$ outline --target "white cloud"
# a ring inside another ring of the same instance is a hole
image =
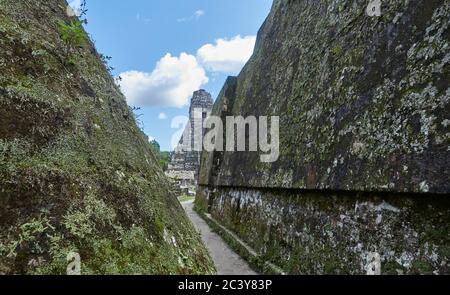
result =
[[[253,52],[256,40],[256,36],[250,36],[242,37],[239,35],[230,39],[217,39],[214,44],[206,44],[199,49],[196,56],[185,53],[181,53],[179,57],[173,56],[169,53],[159,60],[154,69],[151,73],[136,71],[128,71],[120,74],[120,78],[117,82],[120,86],[130,105],[135,106],[183,107],[188,104],[192,93],[200,88],[209,81],[205,69],[211,72],[212,78],[219,73],[234,75],[239,72],[251,56]],[[158,117],[163,121],[165,114],[161,113]]]
[[[156,140],[155,137],[149,135],[148,138],[150,143],[155,140]]]
[[[160,120],[164,120],[168,118],[166,114],[167,113],[161,112],[158,116],[158,117]]]
[[[204,15],[205,15],[205,11],[203,10],[198,10],[194,13],[194,17],[198,19],[199,18]]]
[[[252,55],[256,41],[256,36],[250,36],[242,37],[239,35],[230,39],[217,39],[214,44],[206,44],[197,51],[197,58],[200,64],[202,64],[209,71],[226,73],[231,74],[238,74],[242,68]]]
[[[203,10],[196,10],[190,17],[186,17],[177,19],[177,22],[184,22],[188,21],[197,20],[204,16],[206,12]]]
[[[183,107],[189,103],[189,99],[192,93],[208,82],[208,78],[203,67],[199,65],[195,57],[185,53],[181,53],[179,57],[175,57],[170,54],[166,54],[157,64],[154,70],[150,73],[135,71],[130,71],[119,74],[122,79],[118,83],[127,99],[128,103],[135,106],[154,106],[177,107]]]
[[[144,24],[148,24],[152,21],[151,20],[150,18],[141,16],[140,12],[139,14],[138,12],[136,15],[136,20],[139,22],[143,22]]]

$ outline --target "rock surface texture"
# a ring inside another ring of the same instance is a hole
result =
[[[81,274],[201,274],[214,272],[213,264],[195,231],[175,197],[169,193],[170,186],[162,171],[158,166],[147,139],[136,125],[134,116],[84,31],[77,29],[75,18],[66,15],[67,1],[58,0],[16,1],[2,0],[0,4],[0,274],[66,274],[68,252],[76,252],[81,256]],[[76,38],[63,38],[69,29],[75,32]]]
[[[450,104],[449,72],[450,54],[450,1],[382,1],[381,16],[369,16],[366,12],[369,1],[341,1],[275,0],[270,14],[259,32],[254,54],[239,76],[228,79],[214,106],[213,116],[280,116],[280,158],[275,163],[262,163],[257,152],[236,153],[226,152],[203,153],[199,179],[200,187],[196,201],[197,210],[209,212],[219,222],[234,232],[260,253],[261,260],[276,263],[288,273],[312,274],[333,273],[367,274],[374,273],[410,274],[417,273],[450,273]]]

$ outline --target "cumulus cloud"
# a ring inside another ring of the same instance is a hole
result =
[[[164,120],[167,119],[167,115],[163,112],[161,112],[158,116],[158,117],[160,120]]]
[[[230,39],[217,39],[214,44],[206,44],[199,49],[196,56],[185,53],[181,53],[179,57],[173,56],[169,53],[161,58],[152,72],[128,71],[120,74],[120,78],[117,82],[120,86],[130,105],[137,106],[182,107],[188,104],[191,96],[193,92],[199,89],[209,81],[206,75],[206,70],[210,71],[213,77],[219,73],[224,73],[230,75],[237,75],[251,56],[253,52],[256,40],[256,36],[250,36],[242,37],[239,35]],[[163,120],[163,114],[158,117]]]
[[[208,82],[208,78],[203,67],[198,64],[196,57],[182,52],[179,57],[174,56],[167,54],[158,62],[154,70],[150,73],[135,71],[129,71],[120,74],[121,79],[118,83],[127,99],[128,103],[135,106],[153,106],[176,107],[183,107],[189,103],[189,99],[192,93]]]
[[[252,55],[256,41],[256,36],[248,36],[242,37],[239,35],[230,39],[217,39],[214,44],[207,44],[201,47],[197,52],[197,58],[200,64],[204,66],[208,71],[219,72],[230,74],[238,74],[242,68]]]
[[[203,10],[196,10],[190,17],[186,17],[177,19],[177,22],[184,22],[188,21],[197,20],[201,18],[201,17],[205,15],[205,11]]]

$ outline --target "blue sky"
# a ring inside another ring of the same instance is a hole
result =
[[[134,0],[127,1],[118,0],[87,0],[88,15],[88,22],[86,28],[100,53],[113,57],[109,64],[114,67],[113,76],[122,76],[121,88],[126,95],[129,104],[141,107],[141,118],[146,134],[154,138],[160,143],[163,150],[170,150],[173,135],[179,130],[171,128],[171,122],[174,117],[188,115],[187,94],[197,88],[204,88],[216,98],[227,76],[236,74],[247,59],[253,47],[254,37],[270,10],[272,0]]]

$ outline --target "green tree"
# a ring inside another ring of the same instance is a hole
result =
[[[161,151],[160,145],[156,140],[152,140],[150,143],[155,154],[157,158],[160,165],[163,169],[165,172],[168,168],[168,165],[170,161],[171,157],[171,153],[166,151]]]

